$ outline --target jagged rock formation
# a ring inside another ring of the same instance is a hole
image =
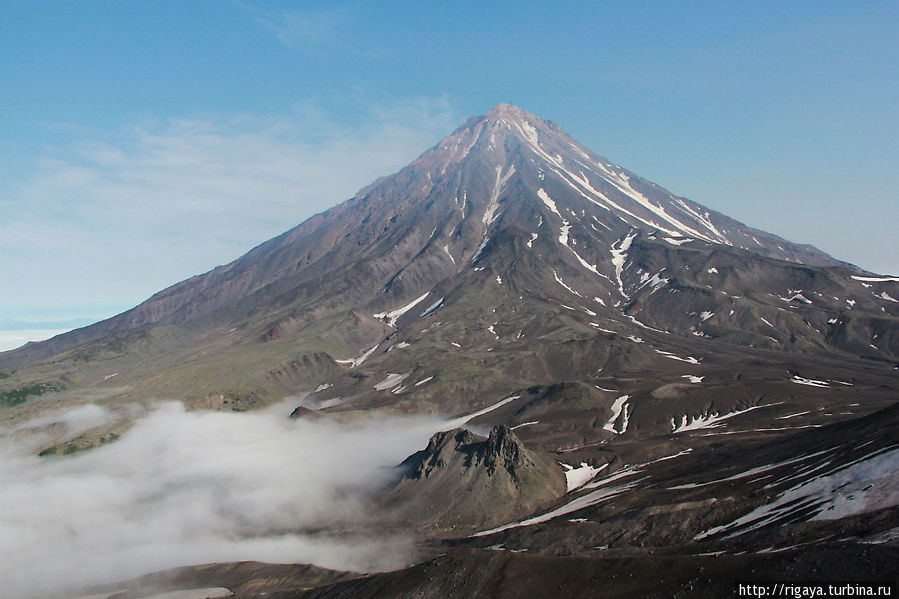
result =
[[[560,467],[549,459],[527,449],[510,428],[503,425],[493,428],[486,439],[466,429],[456,429],[435,433],[425,449],[410,456],[399,466],[403,474],[399,482],[382,497],[380,503],[394,518],[407,523],[411,522],[429,529],[447,530],[488,526],[526,515],[557,500],[565,491],[565,481]]]

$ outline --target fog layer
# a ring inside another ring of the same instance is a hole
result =
[[[35,597],[88,584],[121,580],[152,571],[188,564],[240,560],[311,563],[337,569],[372,570],[398,568],[411,560],[411,543],[405,539],[360,537],[351,530],[363,522],[371,492],[392,475],[390,468],[421,447],[442,422],[434,419],[410,418],[373,419],[351,424],[287,419],[288,405],[250,414],[187,412],[181,403],[164,403],[147,413],[117,442],[71,456],[39,458],[32,454],[34,444],[22,442],[21,431],[4,431],[0,443],[0,579],[8,596]],[[57,416],[66,427],[98,422],[109,415],[95,406],[83,406]]]

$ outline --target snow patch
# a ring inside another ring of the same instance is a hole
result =
[[[696,365],[700,364],[700,359],[695,358],[691,356],[684,358],[667,351],[655,349],[654,351],[668,358],[685,362]]]
[[[829,387],[829,383],[825,381],[816,380],[804,378],[797,375],[794,375],[790,380],[795,383],[810,386],[816,387],[825,388]]]
[[[526,137],[531,144],[538,145],[538,136],[536,128],[532,126],[529,122],[525,121],[519,124],[520,129],[523,131]]]
[[[616,244],[611,247],[610,251],[612,255],[612,262],[615,269],[616,279],[618,284],[619,290],[623,296],[627,297],[624,291],[621,277],[627,256],[627,252],[631,245],[632,241],[636,235],[636,231],[633,231],[620,240]]]
[[[615,400],[611,408],[612,414],[609,420],[603,427],[606,430],[618,434],[625,432],[628,424],[627,407],[627,402],[631,395],[622,395]],[[624,414],[620,428],[616,430],[614,425],[622,414]]]
[[[691,238],[677,238],[663,237],[663,240],[673,245],[679,246],[694,240]]]
[[[389,373],[385,379],[374,385],[374,389],[381,391],[399,386],[411,373],[409,373],[402,374],[396,373]]]
[[[583,486],[595,477],[595,475],[607,467],[608,463],[604,464],[598,468],[596,468],[582,461],[577,468],[567,464],[561,464],[565,469],[565,473],[568,493]]]
[[[559,212],[555,203],[550,197],[542,188],[537,189],[537,195],[550,210],[557,215],[560,219],[565,220]]]
[[[374,318],[387,320],[388,326],[395,327],[396,322],[400,317],[426,298],[430,292],[425,292],[425,293],[405,306],[395,309],[396,310],[386,312],[373,314]]]
[[[502,406],[510,402],[520,398],[520,395],[511,395],[492,405],[475,412],[452,419],[446,422],[445,426],[447,430],[454,428],[457,428],[478,417],[497,409]]]
[[[753,410],[765,407],[773,404],[767,404],[750,407],[744,410],[739,410],[722,415],[717,412],[711,412],[707,414],[698,416],[693,416],[683,415],[680,425],[676,423],[675,419],[671,418],[672,434],[695,430],[717,428],[723,426],[723,422],[734,417]]]
[[[336,363],[344,365],[349,365],[352,369],[360,365],[369,357],[373,354],[380,344],[380,342],[359,356],[355,358],[343,360],[337,359],[335,361]]]
[[[789,419],[800,416],[806,415],[810,413],[810,411],[802,411],[804,412],[800,412],[787,415],[775,418],[778,420],[782,420]]]
[[[864,277],[860,276],[852,275],[851,278],[859,281],[874,282],[899,282],[899,277]]]
[[[443,248],[444,251],[451,260],[455,266],[456,262],[449,249],[448,245],[444,245]]]
[[[553,268],[552,272],[556,281],[567,290],[572,293],[578,296],[578,297],[582,297],[582,295],[564,282],[558,275],[556,271]]]
[[[515,171],[514,165],[510,165],[506,174],[502,175],[502,165],[496,166],[496,178],[487,207],[483,216],[482,221],[487,228],[500,216],[497,212],[499,208],[499,196],[505,184]]]

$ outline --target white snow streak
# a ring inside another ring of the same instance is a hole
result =
[[[355,358],[343,360],[337,359],[335,361],[336,363],[346,365],[350,365],[351,368],[361,365],[365,360],[373,354],[380,344],[380,342],[359,356]]]
[[[767,407],[772,404],[767,404],[750,407],[744,410],[740,410],[721,415],[717,412],[710,412],[709,414],[698,416],[690,416],[688,421],[688,415],[684,415],[679,426],[672,417],[671,421],[672,429],[672,434],[688,431],[722,427],[724,421],[744,413],[760,408]]]
[[[696,365],[700,363],[700,359],[689,356],[685,358],[680,357],[673,354],[673,353],[661,350],[655,349],[656,353],[658,353],[668,358],[685,362]]]
[[[537,195],[552,212],[559,216],[559,218],[565,221],[561,214],[558,210],[555,203],[542,188],[537,190]]]
[[[623,283],[621,277],[627,256],[627,252],[633,240],[636,235],[636,231],[633,231],[620,240],[609,249],[612,255],[612,262],[615,268],[616,279],[618,284],[619,290],[623,296],[627,297],[623,287]]]
[[[851,278],[859,281],[874,282],[899,282],[899,277],[864,277],[860,276],[852,275]]]
[[[390,327],[395,327],[396,320],[410,310],[416,305],[422,301],[428,296],[430,292],[425,292],[424,294],[403,307],[387,312],[373,314],[373,318],[385,319]]]
[[[443,245],[443,249],[448,256],[451,260],[453,264],[457,264],[449,249],[448,245]]]
[[[622,395],[615,400],[611,408],[612,411],[612,415],[608,421],[603,427],[606,430],[615,433],[620,434],[626,431],[628,420],[626,405],[630,395]],[[624,414],[620,428],[620,430],[616,430],[614,426],[619,417],[622,413]]]
[[[794,375],[790,380],[795,383],[801,384],[803,385],[816,387],[825,388],[829,387],[829,383],[825,381],[816,380],[804,378],[797,375]]]
[[[567,290],[572,293],[582,298],[582,295],[578,292],[565,283],[558,275],[554,269],[552,270],[555,280]]]
[[[457,428],[478,417],[497,409],[502,406],[512,401],[520,398],[520,395],[512,395],[492,405],[470,414],[457,417],[446,422],[445,426],[447,430],[454,428]]]
[[[488,227],[498,218],[497,210],[499,209],[499,196],[505,184],[515,171],[514,165],[510,165],[506,174],[502,176],[502,166],[496,166],[496,178],[488,205],[482,218],[482,222]]]

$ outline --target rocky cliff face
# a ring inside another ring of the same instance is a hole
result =
[[[406,522],[413,522],[433,530],[447,530],[488,526],[527,515],[561,497],[565,491],[565,479],[561,468],[550,459],[528,449],[507,425],[492,428],[486,439],[466,429],[457,429],[435,433],[425,449],[410,456],[399,466],[403,476],[396,485],[385,493],[380,503],[394,517]]]

